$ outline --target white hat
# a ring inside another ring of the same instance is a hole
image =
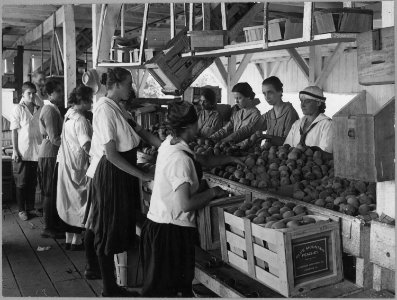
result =
[[[97,93],[101,86],[101,84],[98,73],[97,72],[95,69],[88,69],[82,76],[82,82],[84,85],[93,89],[93,93],[94,95]]]
[[[325,103],[326,99],[326,97],[324,97],[323,90],[320,88],[316,86],[308,86],[303,90],[299,92],[299,96],[304,95],[306,96],[306,98],[320,102]]]

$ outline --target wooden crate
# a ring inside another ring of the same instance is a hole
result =
[[[366,92],[363,91],[333,116],[333,149],[335,176],[355,180],[360,180],[370,182],[384,181],[393,180],[395,172],[394,167],[395,145],[394,122],[394,98],[387,103],[378,111],[372,114],[367,111],[367,105]]]
[[[213,63],[214,58],[194,58],[192,57],[182,58],[181,54],[189,51],[190,47],[189,39],[186,35],[187,31],[187,26],[177,34],[167,45],[166,50],[164,50],[155,55],[148,63],[149,66],[154,67],[148,69],[151,74],[160,85],[164,94],[182,95],[185,89],[190,86],[203,71]]]
[[[285,26],[285,30],[284,39],[287,40],[291,39],[300,38],[303,36],[303,19],[301,18],[288,18],[286,21]]]
[[[342,243],[342,251],[348,254],[354,256],[356,263],[355,269],[356,275],[356,285],[363,287],[370,287],[372,284],[372,266],[369,262],[369,253],[370,227],[360,219],[338,212],[314,205],[288,197],[277,194],[277,191],[269,191],[251,187],[226,179],[208,173],[204,173],[204,177],[207,182],[209,187],[219,186],[228,191],[233,195],[243,195],[251,193],[253,197],[263,198],[270,197],[276,197],[282,202],[292,202],[298,205],[305,206],[310,214],[325,216],[340,222]]]
[[[198,211],[197,221],[198,225],[198,229],[200,237],[200,245],[203,250],[210,250],[219,249],[220,245],[218,213],[218,207],[226,207],[232,205],[236,205],[240,204],[246,200],[246,196],[240,195],[241,196],[228,197],[212,201],[206,206]]]
[[[302,37],[303,27],[303,20],[296,18],[287,19],[283,18],[278,19],[273,19],[268,22],[268,31],[269,29],[268,38],[269,41],[275,41],[284,40]],[[246,42],[250,42],[254,41],[263,40],[263,33],[264,25],[248,27],[243,28],[245,34]]]
[[[373,264],[373,288],[378,291],[384,289],[395,292],[395,251],[396,247],[395,240],[395,226],[382,223],[376,221],[372,221],[371,225],[370,248],[370,260]]]
[[[188,31],[186,36],[190,37],[190,46],[191,50],[210,50],[223,48],[227,43],[227,30],[204,30],[202,31]]]
[[[333,9],[324,9],[318,10],[314,12],[315,26],[318,34],[330,33],[334,32],[353,33],[358,33],[367,31],[372,30],[373,26],[373,11],[369,10],[352,8],[337,8]]]
[[[358,75],[360,85],[369,85],[390,84],[395,82],[395,54],[394,27],[387,27],[359,34],[357,38]]]
[[[340,282],[343,278],[339,223],[334,221],[320,224],[312,224],[295,228],[281,229],[277,230],[265,228],[256,224],[251,223],[249,219],[237,217],[229,213],[223,208],[218,209],[222,259],[257,280],[287,297],[295,296],[315,288]]]

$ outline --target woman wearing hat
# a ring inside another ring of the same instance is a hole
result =
[[[332,153],[332,120],[324,114],[326,106],[325,102],[326,98],[324,96],[322,89],[316,86],[309,86],[299,93],[302,111],[304,116],[293,124],[291,129],[284,143],[289,145],[295,147],[299,144],[303,146],[318,147],[323,151],[328,153]]]
[[[261,117],[260,111],[255,106],[254,98],[255,94],[249,84],[244,82],[235,85],[232,90],[236,103],[240,109],[232,114],[231,119],[225,126],[210,136],[211,139],[220,140],[224,142],[228,142],[232,141],[237,143],[250,137],[255,131],[257,123]]]
[[[265,79],[262,83],[262,91],[268,104],[272,106],[272,108],[264,114],[259,122],[257,130],[266,131],[266,136],[270,144],[278,146],[283,145],[284,141],[288,134],[294,122],[299,119],[298,114],[290,102],[283,102],[282,98],[283,90],[283,84],[278,77],[272,76]]]
[[[153,190],[147,219],[142,227],[141,244],[140,252],[142,256],[144,278],[143,283],[142,296],[149,297],[192,297],[192,281],[194,277],[195,255],[195,248],[198,238],[196,226],[196,216],[195,211],[203,207],[211,200],[226,195],[222,188],[216,187],[199,192],[199,183],[202,175],[201,164],[208,166],[213,166],[230,163],[242,163],[239,159],[233,157],[217,156],[205,156],[195,155],[187,144],[196,137],[198,127],[197,123],[198,117],[192,104],[185,102],[169,105],[168,114],[168,124],[173,133],[167,137],[158,150]]]
[[[103,284],[102,296],[134,296],[138,294],[125,291],[117,285],[115,275],[114,255],[131,249],[135,241],[135,205],[139,198],[138,178],[149,181],[151,177],[136,167],[136,149],[140,142],[140,138],[137,132],[143,131],[141,127],[129,121],[129,115],[120,103],[129,99],[132,89],[132,77],[128,70],[121,68],[108,69],[106,81],[107,93],[106,97],[102,97],[95,103],[93,111],[93,134],[90,153],[92,159],[86,175],[92,179],[89,192],[89,201],[91,205],[86,227],[93,229],[95,251],[98,257]],[[160,140],[152,137],[158,147]]]
[[[217,105],[216,96],[215,92],[209,88],[202,88],[200,91],[200,99],[202,110],[198,114],[198,136],[206,138],[215,132],[219,130],[222,126],[222,117],[216,109]]]

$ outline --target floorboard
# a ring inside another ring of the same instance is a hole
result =
[[[3,293],[2,295],[6,297],[20,297],[21,295],[19,288],[16,282],[15,278],[8,261],[7,257],[3,251],[2,260],[2,283]]]

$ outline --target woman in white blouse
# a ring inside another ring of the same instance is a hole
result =
[[[284,144],[288,144],[293,147],[295,147],[299,144],[305,146],[314,147],[323,151],[324,155],[330,156],[333,151],[332,146],[332,120],[324,114],[326,106],[325,101],[326,101],[322,89],[316,86],[309,86],[300,92],[299,95],[301,102],[301,106],[304,116],[293,124],[285,141]]]
[[[226,195],[222,188],[216,187],[199,192],[199,187],[202,173],[200,164],[208,167],[230,163],[242,163],[238,158],[221,156],[209,156],[195,155],[187,144],[196,136],[198,129],[198,117],[193,105],[186,102],[181,102],[169,106],[168,113],[168,122],[173,134],[168,136],[159,148],[156,165],[153,192],[151,198],[150,206],[147,218],[142,228],[140,252],[142,256],[144,278],[143,282],[142,297],[192,297],[192,281],[194,277],[195,253],[195,244],[197,244],[198,236],[196,226],[196,210],[202,208],[211,200]]]
[[[99,262],[103,283],[103,290],[102,295],[108,297],[136,296],[138,294],[129,292],[117,286],[115,275],[114,254],[121,253],[128,250],[134,245],[135,237],[135,203],[139,198],[138,178],[145,180],[150,180],[150,176],[136,167],[136,148],[141,140],[137,132],[143,133],[143,129],[130,121],[130,116],[119,102],[130,99],[132,88],[132,78],[130,72],[122,68],[108,69],[106,82],[107,90],[106,97],[101,98],[94,104],[93,115],[93,134],[90,153],[92,159],[86,175],[92,178],[90,186],[89,197],[92,202],[92,208],[90,214],[92,221],[91,227],[94,232],[94,245]],[[160,140],[147,133],[150,142],[156,146],[160,145]]]

